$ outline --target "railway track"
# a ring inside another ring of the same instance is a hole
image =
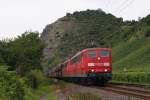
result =
[[[150,85],[145,85],[135,84],[117,83],[111,83],[107,84],[103,87],[93,85],[91,86],[87,86],[92,88],[101,89],[107,91],[112,92],[123,95],[127,95],[126,96],[138,98],[138,99],[139,100],[150,100]],[[133,100],[137,100],[137,99],[130,99]],[[85,86],[84,84],[83,86]]]
[[[136,97],[146,100],[150,100],[150,90],[146,90],[146,89],[134,86],[120,85],[109,84],[104,87],[97,87],[95,88],[99,88],[104,90],[113,92],[125,95]]]
[[[118,85],[127,86],[134,87],[147,88],[145,89],[149,88],[150,90],[150,85],[147,84],[147,85],[138,84],[134,83],[120,83],[112,82],[107,83],[113,85]]]

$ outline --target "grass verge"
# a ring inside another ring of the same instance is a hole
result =
[[[47,85],[41,85],[43,86],[39,86],[39,88],[34,90],[32,89],[27,88],[29,89],[26,89],[26,93],[25,100],[57,100],[57,98],[54,93],[53,86]]]

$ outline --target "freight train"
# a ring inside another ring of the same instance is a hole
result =
[[[70,81],[79,83],[94,84],[99,84],[103,85],[109,81],[112,77],[112,60],[111,49],[109,48],[88,48],[79,52],[75,55],[69,59],[62,63],[57,66],[50,69],[49,69],[48,73],[48,77],[56,78]]]

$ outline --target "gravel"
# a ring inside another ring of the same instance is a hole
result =
[[[129,96],[116,93],[110,92],[112,91],[108,91],[98,88],[99,89],[90,87],[87,86],[84,86],[73,84],[70,88],[70,86],[62,90],[59,88],[56,89],[56,95],[58,96],[59,100],[66,100],[68,96],[69,96],[76,93],[89,93],[95,95],[96,95],[96,96],[101,98],[101,100],[144,100],[136,97],[133,97]]]

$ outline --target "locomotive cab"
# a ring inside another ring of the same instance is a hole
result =
[[[99,80],[100,82],[101,80],[106,81],[111,80],[112,76],[112,72],[110,71],[112,71],[111,56],[111,50],[107,48],[98,48],[100,49],[96,48],[97,49],[92,48],[90,49],[88,49],[85,54],[85,59],[87,70],[88,74],[87,72],[88,77],[93,79],[97,81]]]

